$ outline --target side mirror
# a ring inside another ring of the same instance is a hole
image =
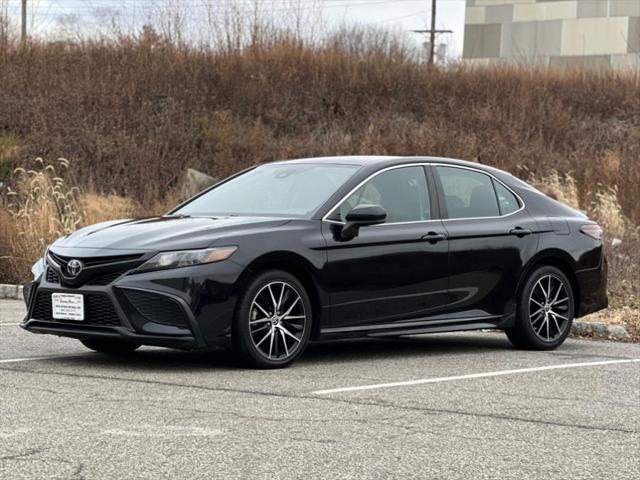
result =
[[[384,223],[386,221],[387,213],[381,206],[375,205],[358,205],[351,210],[346,216],[346,223],[341,232],[341,240],[350,240],[354,238],[358,235],[360,227],[375,225]]]

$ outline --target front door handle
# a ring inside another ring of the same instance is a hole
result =
[[[516,227],[508,232],[510,235],[514,235],[519,237],[523,237],[527,235],[531,235],[533,232],[529,229],[525,229],[521,227]]]
[[[447,235],[443,233],[431,232],[430,232],[423,236],[422,235],[422,240],[424,240],[434,244],[440,241],[445,240],[447,239]]]

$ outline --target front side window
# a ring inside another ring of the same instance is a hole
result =
[[[285,163],[260,166],[226,182],[216,187],[172,213],[196,216],[273,216],[293,218],[307,218],[325,202],[340,187],[360,168],[356,165],[328,164],[312,164],[308,163],[290,164]]]
[[[431,210],[427,184],[424,170],[422,166],[413,166],[392,169],[377,175],[360,187],[348,197],[330,217],[330,220],[343,221],[350,210],[359,205],[380,205],[387,213],[386,223],[422,221],[431,219]]]
[[[466,169],[438,166],[437,170],[443,189],[449,219],[464,218],[495,217],[500,215],[498,202],[491,177],[482,173]]]

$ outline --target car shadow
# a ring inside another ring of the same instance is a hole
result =
[[[426,358],[466,353],[513,350],[512,346],[504,336],[481,334],[437,334],[411,337],[350,339],[331,341],[311,342],[303,356],[292,366],[311,366],[315,364],[342,364],[346,362],[373,362],[393,359]],[[86,354],[48,360],[61,365],[75,367],[90,367],[116,369],[120,368],[130,371],[180,371],[191,372],[199,370],[246,370],[231,351],[221,350],[202,352],[192,352],[158,348],[144,348],[126,355],[112,355],[88,352]]]
[[[341,340],[330,342],[318,342],[310,344],[305,353],[299,362],[315,362],[319,361],[336,362],[355,360],[371,360],[416,357],[426,357],[475,352],[503,350],[513,350],[513,347],[507,339],[501,336],[489,335],[476,335],[434,334],[420,336],[388,338]]]

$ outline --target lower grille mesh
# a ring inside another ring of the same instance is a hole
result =
[[[51,292],[38,292],[31,317],[38,320],[54,322],[86,325],[107,326],[116,326],[120,325],[120,320],[110,300],[107,295],[96,293],[90,293],[84,294],[84,306],[85,320],[81,322],[54,319],[52,313]]]
[[[151,292],[127,289],[123,289],[124,294],[136,310],[149,321],[171,326],[189,326],[188,319],[182,307],[175,301],[164,295],[151,293]]]

